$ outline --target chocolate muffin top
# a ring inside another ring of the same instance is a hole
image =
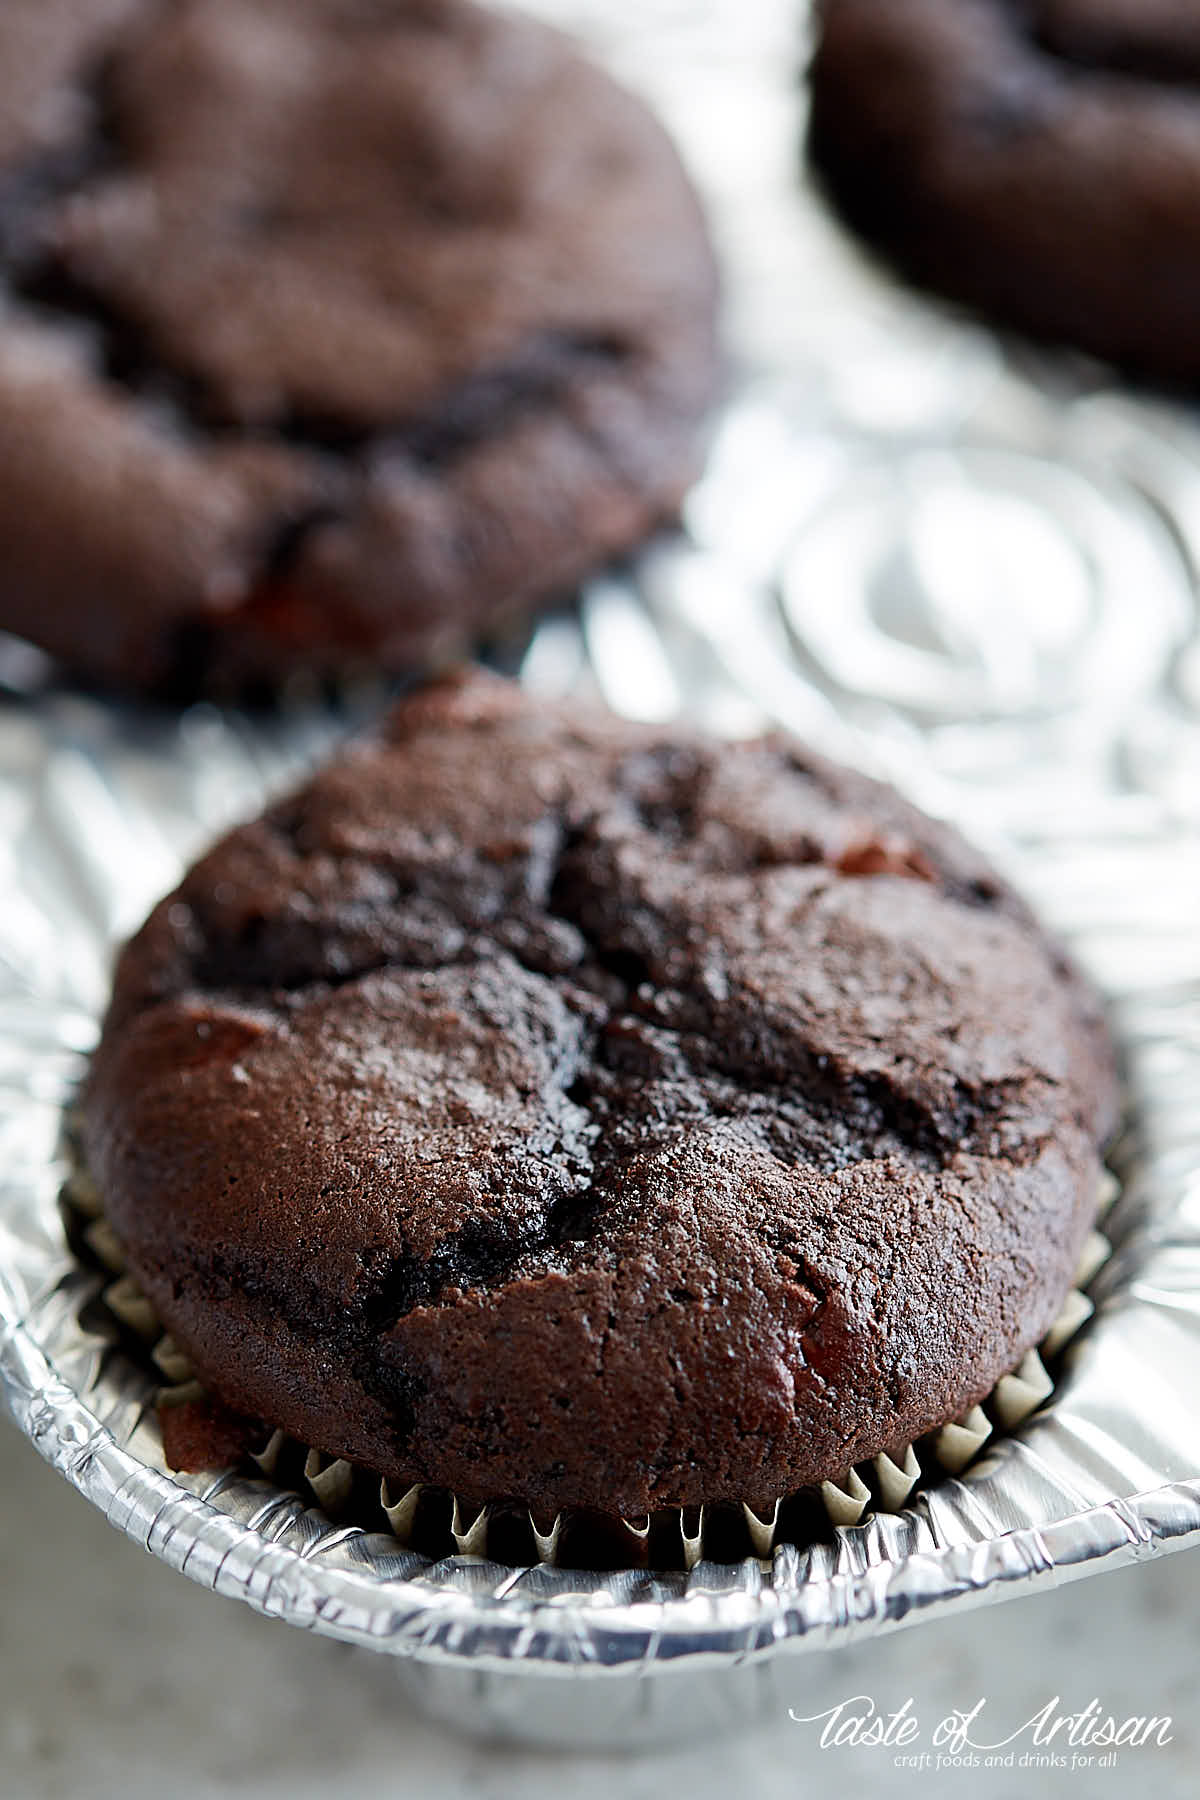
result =
[[[1154,379],[1191,385],[1200,380],[1200,57],[1200,9],[1176,0],[818,0],[820,37],[811,72],[810,156],[827,192],[846,219],[911,277],[1031,334],[1071,344]]]
[[[699,428],[715,388],[715,266],[697,203],[667,137],[646,110],[546,26],[446,0],[6,0],[0,18],[0,532],[5,564],[0,623],[109,682],[186,690],[283,679],[291,669],[399,668],[440,656],[556,593],[672,515],[697,463]]]
[[[445,1485],[465,1497],[624,1513],[731,1498],[761,1504],[964,1413],[1045,1334],[1060,1306],[1094,1210],[1099,1145],[1114,1122],[1114,1068],[1095,999],[1017,897],[962,839],[881,786],[778,737],[733,746],[534,700],[498,679],[474,675],[434,686],[397,706],[382,731],[219,844],[157,908],[124,953],[85,1100],[85,1150],[136,1277],[201,1376],[231,1407],[400,1482]]]

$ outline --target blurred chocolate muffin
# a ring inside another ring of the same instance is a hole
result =
[[[716,386],[714,262],[697,202],[666,135],[643,107],[547,27],[455,0],[9,0],[0,14],[0,545],[4,566],[0,622],[104,683],[164,691],[227,690],[304,671],[399,670],[436,660],[516,620],[670,518],[697,466],[703,420]]]
[[[828,195],[849,224],[911,278],[1039,338],[1070,344],[1154,380],[1193,386],[1200,375],[1200,10],[1179,0],[818,0],[819,39],[811,70],[810,159]]]

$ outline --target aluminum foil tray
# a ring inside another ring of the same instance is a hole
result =
[[[685,531],[592,586],[575,610],[542,624],[521,661],[522,679],[546,693],[597,692],[622,712],[652,720],[684,711],[731,735],[778,722],[892,780],[983,842],[1069,941],[1108,995],[1128,1074],[1131,1118],[1113,1159],[1125,1190],[1109,1228],[1117,1247],[1095,1290],[1099,1306],[1051,1406],[969,1472],[814,1548],[673,1576],[514,1570],[463,1557],[431,1563],[386,1539],[339,1527],[261,1480],[173,1478],[163,1466],[145,1376],[79,1318],[98,1281],[68,1259],[57,1212],[60,1114],[95,1037],[113,948],[209,837],[298,774],[372,713],[379,696],[286,707],[267,721],[200,707],[179,716],[109,705],[71,691],[25,646],[0,654],[0,1387],[17,1425],[112,1523],[197,1581],[293,1623],[398,1656],[428,1704],[465,1726],[563,1740],[650,1737],[738,1716],[762,1698],[774,1651],[812,1649],[1200,1541],[1200,421],[1189,410],[1125,390],[1097,366],[1016,346],[893,285],[847,244],[799,177],[801,39],[791,9],[773,0],[544,0],[539,8],[576,26],[668,115],[706,191],[726,262],[737,378],[707,474],[689,500]],[[583,1673],[608,1679],[550,1689],[542,1676]]]

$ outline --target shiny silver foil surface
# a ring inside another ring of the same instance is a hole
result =
[[[1129,1124],[1112,1157],[1125,1191],[1107,1227],[1117,1249],[1092,1291],[1098,1306],[1050,1406],[970,1470],[813,1548],[675,1575],[512,1569],[461,1556],[433,1564],[389,1539],[334,1525],[263,1480],[172,1477],[164,1468],[145,1375],[79,1317],[102,1281],[69,1259],[57,1210],[60,1114],[95,1039],[114,947],[212,836],[293,779],[371,715],[379,696],[287,705],[268,721],[197,706],[180,717],[103,703],[62,688],[36,653],[9,643],[0,656],[0,1391],[19,1428],[116,1526],[196,1581],[293,1623],[403,1658],[414,1691],[461,1727],[569,1742],[652,1739],[748,1716],[768,1692],[775,1652],[818,1648],[1200,1541],[1200,415],[1130,390],[1094,364],[1013,344],[896,286],[845,240],[801,179],[803,19],[779,0],[542,0],[537,9],[575,27],[667,116],[697,173],[726,263],[735,379],[707,472],[688,502],[684,533],[593,584],[576,610],[541,625],[523,657],[521,677],[539,692],[594,694],[641,720],[687,714],[734,736],[778,723],[894,782],[987,847],[1071,945],[1106,993],[1128,1074]],[[546,1676],[604,1676],[569,1687]]]

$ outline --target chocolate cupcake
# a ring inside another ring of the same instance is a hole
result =
[[[220,1413],[192,1408],[167,1424],[175,1461],[204,1467],[229,1455],[229,1414],[245,1417],[247,1445],[279,1428],[316,1451],[385,1478],[392,1497],[437,1488],[467,1508],[502,1502],[530,1509],[542,1527],[580,1510],[611,1519],[723,1503],[771,1518],[780,1498],[831,1480],[966,1415],[1054,1326],[1094,1218],[1101,1147],[1115,1120],[1114,1063],[1095,997],[1025,906],[972,848],[882,786],[779,737],[733,745],[534,700],[502,681],[475,674],[433,686],[397,706],[381,731],[212,849],[157,908],[123,954],[83,1107],[83,1153],[133,1278]]]
[[[27,637],[91,677],[122,686],[181,693],[281,684],[295,669],[333,676],[422,665],[504,629],[673,517],[700,456],[703,420],[716,386],[714,262],[697,201],[666,135],[643,107],[548,27],[450,0],[7,0],[0,16],[0,539],[5,564],[0,627]]]
[[[1195,9],[1165,0],[819,0],[819,40],[811,71],[810,158],[827,193],[847,221],[911,278],[1035,336],[1074,345],[1155,380],[1192,385],[1200,378],[1200,217],[1195,202],[1200,166],[1200,26]]]

